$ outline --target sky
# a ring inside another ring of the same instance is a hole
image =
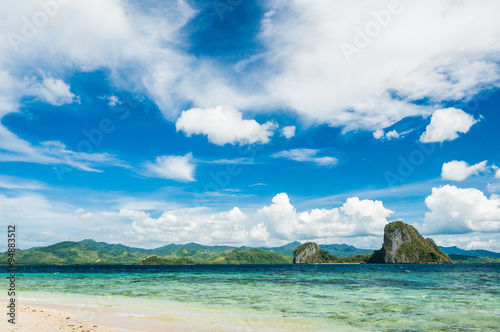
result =
[[[213,1],[175,0],[158,1],[112,0],[2,1],[0,9],[0,223],[7,233],[7,225],[17,224],[18,247],[22,249],[65,241],[94,240],[147,248],[177,243],[278,246],[294,241],[314,241],[321,244],[344,243],[363,248],[380,249],[386,223],[402,219],[443,246],[500,251],[500,36],[500,2],[494,0],[432,1],[217,0]]]

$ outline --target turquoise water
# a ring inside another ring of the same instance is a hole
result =
[[[253,330],[252,321],[259,322],[274,321],[277,326],[296,326],[310,330],[334,330],[344,327],[358,330],[413,331],[449,331],[453,330],[474,331],[500,331],[500,264],[387,265],[363,264],[359,265],[314,265],[164,266],[34,267],[19,267],[17,274],[20,298],[63,302],[110,308],[138,314],[159,317],[188,311],[233,318],[240,323],[246,322],[243,330]]]

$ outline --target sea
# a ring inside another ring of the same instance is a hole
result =
[[[233,331],[462,331],[500,331],[500,264],[324,264],[288,265],[238,265],[92,266],[18,266],[16,274],[18,302],[27,301],[68,304],[107,309],[123,315],[130,314],[147,317],[182,317],[193,320],[212,322],[221,320]],[[1,278],[6,281],[7,267],[0,267]]]

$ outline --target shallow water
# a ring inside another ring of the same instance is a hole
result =
[[[17,275],[20,298],[103,307],[140,315],[158,316],[177,315],[201,315],[225,317],[239,322],[238,330],[245,331],[257,330],[271,321],[280,326],[294,326],[298,329],[317,330],[334,330],[343,327],[361,330],[391,331],[460,330],[479,331],[498,330],[500,326],[500,264],[426,264],[380,265],[376,264],[336,265],[202,265],[180,266],[84,266],[18,267]],[[1,267],[0,272],[5,273],[7,268]]]

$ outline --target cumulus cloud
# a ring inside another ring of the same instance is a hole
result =
[[[295,136],[296,127],[294,126],[285,126],[281,131],[281,135],[288,139],[289,139]]]
[[[316,149],[293,149],[291,150],[286,150],[278,152],[272,155],[273,158],[285,158],[300,162],[312,162],[320,166],[333,166],[338,163],[338,159],[330,156],[319,157],[315,156],[320,152]]]
[[[379,235],[383,234],[383,228],[387,222],[387,218],[394,212],[385,208],[381,201],[360,200],[356,197],[348,198],[341,208],[325,209],[314,209],[310,211],[301,212],[297,212],[294,206],[291,204],[287,195],[283,193],[275,196],[272,201],[274,203],[269,206],[264,207],[257,212],[258,220],[262,220],[266,222],[271,233],[283,237],[288,240],[300,238],[305,239],[310,239],[332,237],[336,236],[344,237],[365,235]]]
[[[373,137],[376,139],[382,139],[384,137],[385,133],[383,129],[378,129],[374,132],[373,133]]]
[[[191,152],[183,156],[160,156],[156,158],[154,163],[150,162],[149,161],[143,164],[144,174],[147,176],[173,180],[183,182],[188,182],[195,181],[194,174],[196,166],[192,162],[193,158]]]
[[[112,107],[113,107],[122,103],[117,96],[112,95],[112,96],[107,97],[108,101],[108,105]]]
[[[395,130],[392,130],[386,133],[383,129],[379,129],[374,132],[373,133],[373,137],[378,140],[387,139],[387,140],[396,139],[400,138],[400,134]]]
[[[209,141],[217,145],[234,144],[240,143],[241,144],[268,143],[278,125],[273,122],[269,121],[263,124],[260,124],[254,120],[243,119],[242,113],[235,109],[219,106],[207,109],[193,108],[182,112],[176,123],[176,127],[177,131],[182,131],[188,136],[195,134],[203,134],[207,136]]]
[[[159,218],[153,218],[143,211],[121,211],[117,213],[107,213],[107,216],[122,217],[132,220],[132,232],[147,239],[152,239],[156,241],[187,242],[195,238],[202,243],[272,244],[281,243],[285,241],[368,236],[381,236],[388,217],[394,212],[386,209],[380,201],[362,200],[356,197],[349,198],[341,207],[330,209],[316,209],[300,212],[291,204],[287,194],[282,193],[273,197],[271,205],[262,207],[256,211],[245,213],[236,207],[230,210],[212,214],[203,209],[193,209],[164,212]]]
[[[148,215],[144,215],[140,217],[142,211],[136,211],[132,224],[132,233],[146,239],[151,239],[164,242],[169,241],[186,242],[191,241],[195,238],[199,243],[247,243],[255,238],[260,239],[266,236],[261,228],[252,229],[253,235],[242,225],[248,217],[238,208],[236,207],[231,210],[213,214],[206,213],[202,213],[203,210],[183,210],[179,211],[165,212],[158,218],[153,218]]]
[[[450,141],[459,137],[459,133],[467,133],[472,126],[478,121],[472,116],[459,109],[453,108],[449,108],[445,109],[440,109],[435,111],[432,115],[430,124],[426,127],[426,131],[421,135],[420,140],[421,142],[426,143]]]
[[[423,233],[432,234],[459,234],[475,232],[500,232],[500,196],[491,194],[490,198],[486,197],[483,192],[477,189],[473,188],[462,189],[455,186],[445,185],[445,186],[432,189],[432,194],[425,199],[425,202],[430,211],[426,213],[422,231]]]
[[[443,163],[441,175],[443,180],[462,181],[472,175],[477,175],[478,173],[486,171],[487,167],[487,161],[486,160],[474,165],[470,166],[464,161],[459,161],[455,160],[444,164]]]
[[[395,130],[391,130],[393,131],[390,131],[385,134],[386,138],[390,140],[391,139],[395,138],[396,139],[400,137],[399,133]]]

